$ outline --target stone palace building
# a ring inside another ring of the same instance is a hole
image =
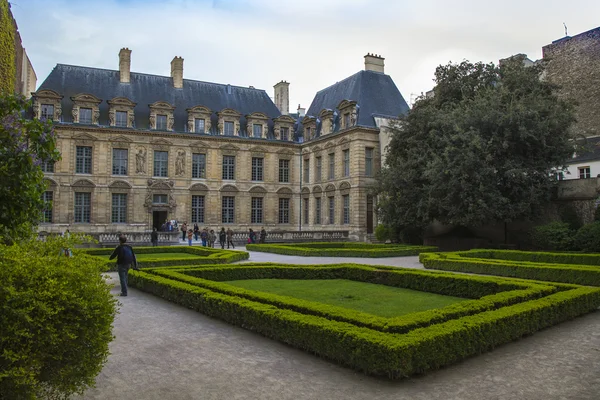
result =
[[[263,226],[270,231],[347,231],[351,239],[362,240],[374,229],[376,200],[368,191],[381,164],[381,155],[390,137],[385,128],[391,121],[408,110],[408,106],[392,79],[384,73],[384,58],[369,54],[365,56],[365,69],[318,92],[307,112],[289,113],[289,83],[282,81],[274,86],[274,103],[264,90],[183,79],[183,58],[175,57],[171,63],[171,77],[130,72],[131,50],[124,48],[119,52],[119,70],[113,70],[58,64],[33,95],[33,117],[53,120],[62,158],[58,163],[42,165],[49,185],[44,197],[53,204],[45,212],[39,230],[43,232],[83,232],[92,234],[114,232],[145,232],[160,226],[168,219],[215,229],[225,226],[239,232]]]

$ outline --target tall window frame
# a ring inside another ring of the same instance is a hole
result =
[[[167,124],[168,116],[165,114],[158,114],[157,113],[155,122],[156,126],[156,130],[166,131],[167,129]]]
[[[251,223],[256,224],[262,224],[263,222],[263,217],[264,213],[263,210],[263,206],[264,202],[263,197],[252,197],[251,200]]]
[[[315,171],[315,182],[321,182],[322,178],[322,158],[323,157],[319,156],[315,158],[315,162],[316,166]]]
[[[91,192],[75,192],[74,195],[75,199],[74,206],[74,223],[91,223]]]
[[[279,198],[279,202],[278,215],[279,216],[278,221],[279,224],[289,224],[290,222],[290,199],[288,198]]]
[[[223,155],[222,172],[222,179],[225,180],[235,180],[235,167],[236,157],[232,155]]]
[[[310,160],[309,158],[305,158],[304,161],[304,173],[303,177],[304,183],[309,183],[310,181]]]
[[[373,177],[373,156],[374,148],[367,147],[366,149],[365,147],[365,175],[369,177]]]
[[[111,210],[111,223],[116,224],[123,223],[127,223],[127,199],[128,197],[126,193],[112,193]]]
[[[42,212],[42,216],[41,223],[53,223],[53,191],[45,191],[42,195],[42,200],[44,203],[44,207]]]
[[[251,162],[251,180],[254,181],[263,181],[264,179],[264,158],[262,157],[252,157]]]
[[[315,200],[315,224],[318,225],[322,224],[322,210],[321,197],[316,197]]]
[[[206,128],[205,119],[203,118],[195,118],[194,121],[194,132],[197,133],[205,133],[205,126]]]
[[[191,200],[191,223],[205,223],[205,195],[192,195]]]
[[[128,175],[128,149],[118,148],[112,148],[112,175],[124,176]]]
[[[329,219],[329,223],[330,225],[334,225],[335,223],[335,198],[334,196],[330,196],[329,198],[328,196],[328,202],[329,216],[328,214]]]
[[[168,151],[158,150],[154,150],[153,169],[153,177],[168,177]]]
[[[92,152],[93,148],[90,146],[76,146],[76,164],[75,173],[80,174],[92,174]]]
[[[334,180],[335,178],[335,153],[330,153],[328,156],[329,160],[328,177],[329,180]]]
[[[127,128],[128,126],[128,112],[126,111],[122,111],[119,110],[115,111],[115,126],[118,127],[122,127]]]
[[[348,195],[344,195],[342,196],[343,202],[343,217],[342,221],[344,225],[346,225],[350,223],[350,196]]]
[[[235,196],[222,196],[222,224],[231,224],[235,223]]]
[[[92,124],[92,116],[93,112],[92,108],[84,107],[80,107],[79,110],[79,116],[78,123],[83,124],[88,124],[88,125]]]
[[[308,197],[307,197],[303,199],[303,213],[304,211],[303,220],[304,224],[307,225],[309,224],[309,218],[310,202]]]
[[[286,159],[279,159],[279,183],[289,183],[290,181],[290,160]]]
[[[192,179],[206,179],[206,154],[202,153],[192,153]]]
[[[343,176],[345,177],[349,177],[350,175],[350,151],[349,149],[345,149],[344,151],[343,149]]]

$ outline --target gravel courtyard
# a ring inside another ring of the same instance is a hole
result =
[[[557,399],[590,400],[600,398],[600,313],[596,312],[546,330],[444,369],[401,381],[392,382],[366,376],[262,336],[208,317],[131,288],[129,296],[120,300],[122,304],[116,319],[109,361],[97,379],[97,387],[86,392],[82,399],[229,399],[328,399],[395,399],[431,400],[436,399],[504,399],[550,400]],[[309,264],[350,262],[422,268],[417,257],[401,257],[380,259],[297,257],[251,252],[250,262],[265,261]],[[115,285],[112,293],[119,293],[117,273],[110,273]]]

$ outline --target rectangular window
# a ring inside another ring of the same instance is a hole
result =
[[[115,116],[115,126],[118,127],[127,127],[128,125],[128,121],[127,123],[128,117],[128,113],[125,111],[116,111]]]
[[[128,159],[128,149],[113,149],[113,153],[112,174],[115,175],[127,175]]]
[[[373,176],[373,148],[365,148],[365,175],[368,176]]]
[[[349,177],[350,175],[350,156],[349,149],[343,151],[343,165],[344,177]]]
[[[225,121],[224,124],[224,135],[229,136],[233,136],[234,134],[234,123],[229,121]]]
[[[343,224],[349,224],[350,222],[350,200],[349,195],[344,195],[343,198]]]
[[[159,114],[160,115],[156,115],[156,130],[160,130],[165,131],[167,130],[167,115],[163,115]]]
[[[262,138],[263,127],[262,124],[253,124],[253,136],[256,138]]]
[[[88,174],[92,174],[92,147],[82,146],[76,146],[76,173]]]
[[[303,209],[304,215],[304,224],[308,225],[309,223],[309,198],[305,198],[303,199],[304,205],[304,211]]]
[[[304,181],[305,183],[309,183],[310,168],[309,159],[304,159]]]
[[[79,123],[82,124],[91,124],[92,122],[92,109],[90,108],[80,108],[79,111]]]
[[[52,121],[54,117],[54,105],[48,104],[42,104],[40,108],[41,108],[41,110],[40,119],[44,121],[45,120],[50,120]]]
[[[194,153],[192,156],[192,178],[206,178],[206,154],[198,154]]]
[[[252,166],[251,175],[252,181],[263,181],[263,163],[264,159],[259,157],[252,157]]]
[[[280,128],[280,139],[283,141],[289,141],[289,128],[285,127],[284,128]]]
[[[279,224],[289,224],[290,220],[290,199],[286,198],[280,198],[279,201]]]
[[[316,157],[316,165],[315,178],[315,182],[319,182],[321,181],[322,173],[322,157],[318,156],[320,157]]]
[[[153,197],[153,204],[160,205],[168,204],[168,195],[166,194],[154,194]]]
[[[252,197],[251,200],[251,223],[259,223],[257,224],[263,223],[263,198],[261,197]]]
[[[90,223],[91,207],[91,193],[76,192],[75,195],[74,218],[74,223]]]
[[[50,223],[54,222],[52,217],[53,215],[52,211],[53,207],[52,203],[53,199],[53,192],[51,191],[45,191],[42,195],[42,201],[44,202],[44,206],[42,214],[42,223]]]
[[[329,154],[329,164],[328,179],[331,180],[335,179],[335,155],[336,154],[333,153]]]
[[[590,167],[588,166],[584,167],[579,167],[579,178],[582,179],[586,179],[591,178],[591,174]]]
[[[280,159],[279,162],[279,182],[282,183],[289,183],[289,168],[290,161],[288,160]]]
[[[112,223],[127,223],[127,194],[113,193],[112,196]]]
[[[345,113],[343,116],[343,129],[346,129],[350,127],[350,113]]]
[[[54,173],[54,161],[45,161],[41,163],[41,168],[43,172],[48,173]]]
[[[197,133],[204,133],[205,131],[205,119],[195,118],[194,123],[194,131]]]
[[[315,224],[321,224],[321,199],[322,198],[319,197],[315,198]]]
[[[223,156],[223,162],[222,179],[233,180],[235,179],[235,156],[231,156],[225,155],[227,156]]]
[[[333,197],[328,197],[329,205],[329,224],[334,224],[335,222],[335,198]]]
[[[158,177],[168,177],[168,151],[154,151],[154,165],[153,176]]]
[[[192,202],[191,200],[192,208],[192,223],[204,223],[204,211],[205,197],[201,195],[192,195]]]
[[[235,207],[235,197],[227,196],[222,197],[222,223],[234,223]]]

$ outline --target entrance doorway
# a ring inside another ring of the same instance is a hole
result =
[[[156,210],[152,212],[153,217],[152,226],[152,227],[158,229],[156,230],[160,231],[161,227],[165,222],[167,219],[167,211],[156,211]]]
[[[367,233],[372,235],[373,231],[373,196],[369,195],[367,197],[366,217],[367,223]]]

